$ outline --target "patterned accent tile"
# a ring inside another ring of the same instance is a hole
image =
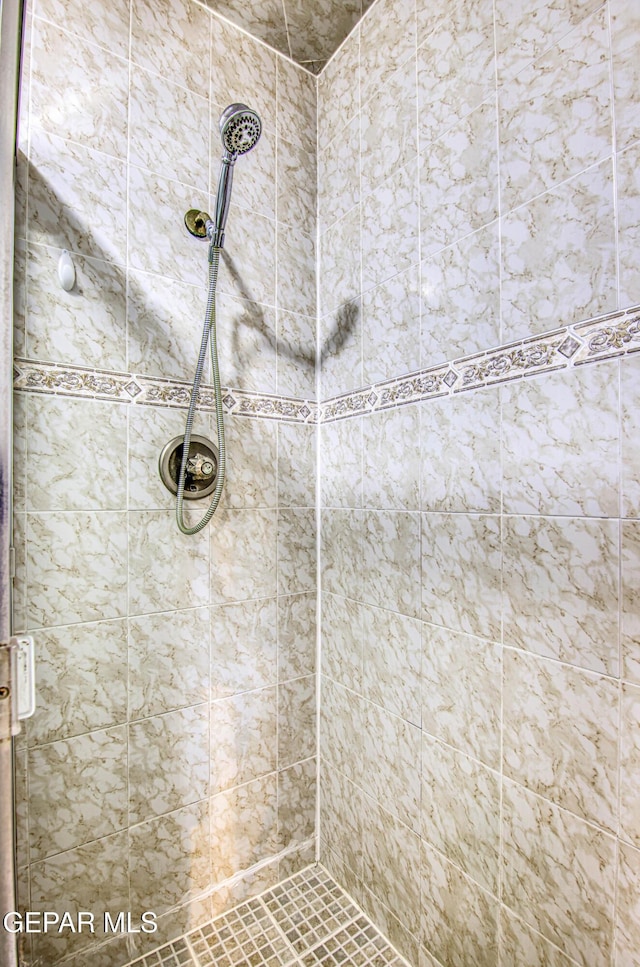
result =
[[[250,417],[313,424],[317,422],[326,423],[380,410],[458,393],[533,375],[640,351],[640,307],[630,309],[548,332],[478,354],[461,357],[441,365],[363,387],[351,393],[329,398],[319,404],[309,400],[225,388],[223,399],[224,412]],[[14,366],[14,388],[19,391],[111,400],[139,405],[186,408],[190,399],[192,384],[175,380],[42,362],[17,357]],[[215,399],[212,385],[202,385],[199,395],[199,410],[215,412]]]
[[[584,340],[585,344],[579,355],[575,358],[576,363],[586,362],[596,359],[614,355],[619,355],[627,351],[640,351],[640,314],[637,309],[630,311],[622,316],[616,315],[603,320],[598,320],[575,326],[576,333]]]
[[[524,340],[500,346],[482,353],[461,357],[437,367],[402,376],[396,379],[364,387],[352,393],[325,400],[320,405],[319,423],[326,423],[386,408],[459,393],[543,373],[548,373],[589,362],[640,351],[640,308],[635,308],[602,316],[594,320],[552,330]]]
[[[130,374],[45,363],[19,358],[14,363],[14,388],[20,391],[99,399],[146,405],[187,408],[191,397],[191,384],[180,381]],[[310,401],[224,390],[223,405],[226,413],[233,412],[243,415],[299,422],[315,423],[317,418],[317,405]],[[200,389],[198,402],[200,411],[215,411],[215,397],[212,385],[204,384]]]
[[[125,374],[89,370],[82,368],[43,363],[32,363],[27,360],[18,359],[16,369],[15,389],[91,398],[109,399],[129,402],[131,398],[127,388],[131,381],[131,377]]]

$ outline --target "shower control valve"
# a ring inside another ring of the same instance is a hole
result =
[[[199,452],[194,455],[189,457],[186,467],[186,472],[196,480],[201,480],[210,478],[215,473],[215,468],[213,462],[204,455]]]

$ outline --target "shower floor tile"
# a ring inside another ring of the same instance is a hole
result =
[[[407,963],[390,945],[377,929],[323,868],[312,866],[290,878],[264,894],[242,904],[200,928],[130,963],[125,967],[339,967],[407,967]]]

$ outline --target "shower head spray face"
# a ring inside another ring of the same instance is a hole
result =
[[[227,151],[235,155],[245,154],[254,147],[261,135],[261,122],[259,116],[246,105],[241,103],[234,103],[225,109],[220,119],[220,132],[223,145]]]
[[[222,160],[216,199],[215,216],[211,225],[207,227],[207,232],[214,246],[220,248],[224,247],[224,232],[231,199],[233,172],[237,156],[247,153],[255,146],[261,134],[261,122],[259,116],[244,104],[234,103],[225,109],[220,119],[220,130],[222,142],[225,149]]]

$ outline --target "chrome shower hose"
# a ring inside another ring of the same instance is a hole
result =
[[[185,427],[181,464],[178,479],[176,510],[176,519],[178,528],[183,534],[190,535],[196,534],[208,524],[218,507],[224,486],[226,470],[226,458],[223,413],[217,347],[215,299],[221,248],[209,243],[209,289],[201,345],[192,387],[190,402]],[[184,488],[193,424],[203,370],[209,345],[210,349],[214,388],[218,451],[218,463],[215,489],[209,506],[203,518],[190,528],[185,524],[183,513]]]

